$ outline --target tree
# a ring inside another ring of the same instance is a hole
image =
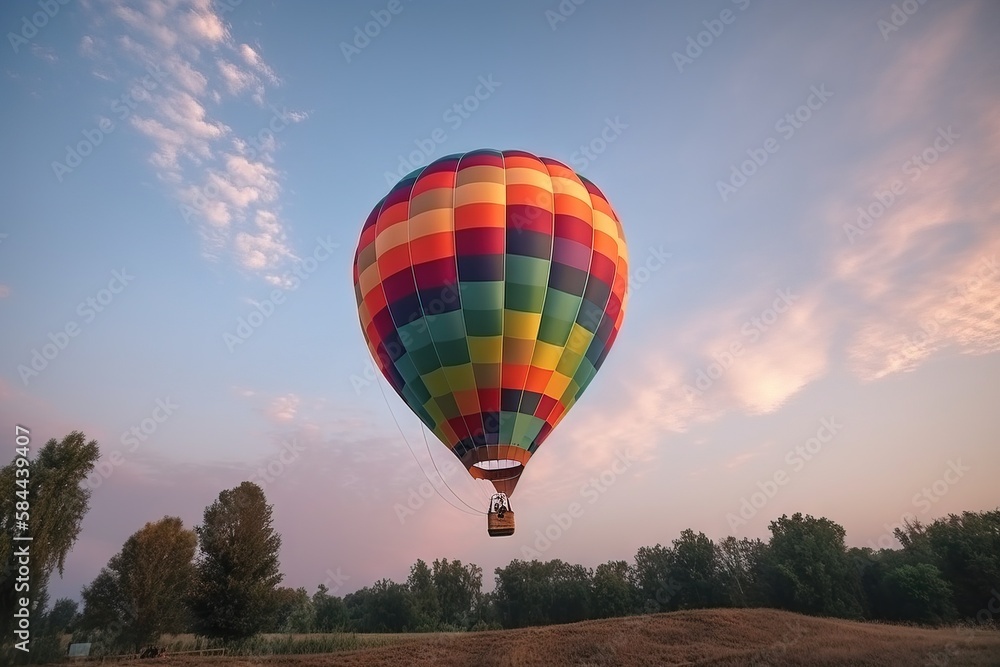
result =
[[[203,524],[196,528],[200,544],[195,587],[189,599],[197,630],[200,634],[230,640],[248,637],[260,632],[271,617],[276,587],[283,578],[279,570],[278,553],[281,543],[280,537],[273,529],[272,506],[268,505],[261,487],[244,481],[239,487],[221,492],[217,500],[205,510]]]
[[[315,628],[317,632],[329,632],[346,629],[348,622],[347,608],[342,598],[328,595],[328,589],[324,584],[320,584],[312,599],[313,606],[315,611]]]
[[[304,587],[296,588],[280,587],[275,590],[272,605],[272,619],[263,629],[271,632],[294,633],[310,633],[314,631],[316,617],[313,602]]]
[[[901,565],[889,571],[882,579],[883,595],[894,603],[892,608],[887,610],[886,618],[890,620],[937,624],[951,620],[955,617],[955,610],[951,602],[952,594],[951,587],[941,577],[940,571],[933,565],[924,563],[916,565]]]
[[[581,565],[567,563],[558,559],[546,563],[545,572],[549,579],[550,594],[547,615],[551,623],[570,623],[588,619],[592,617],[591,604],[592,574],[590,570]]]
[[[675,597],[680,587],[679,582],[671,576],[672,555],[669,549],[657,543],[654,547],[639,547],[635,557],[635,566],[632,572],[634,586],[639,598],[639,611],[646,613],[653,613],[677,608]]]
[[[437,594],[441,620],[447,624],[469,628],[473,623],[471,617],[481,595],[482,571],[476,564],[464,565],[457,559],[450,562],[446,559],[434,560],[432,574],[434,589]]]
[[[736,607],[759,606],[764,602],[760,584],[761,566],[767,552],[767,545],[759,539],[737,538],[728,536],[717,545],[720,575],[725,583],[729,604]]]
[[[438,598],[438,591],[435,586],[434,575],[423,559],[418,559],[415,564],[411,567],[410,574],[407,580],[407,586],[412,596],[416,613],[419,619],[418,628],[429,630],[435,630],[439,624],[441,610]]]
[[[721,566],[715,544],[703,533],[695,534],[691,529],[685,529],[677,540],[673,541],[671,552],[671,575],[679,584],[677,593],[674,597],[678,609],[694,609],[720,606],[725,603],[724,586],[720,572]]]
[[[847,554],[844,542],[845,532],[841,526],[825,518],[817,519],[797,512],[790,518],[784,515],[769,525],[772,535],[764,570],[771,605],[805,614],[860,618],[862,609],[859,599],[862,594],[859,574]]]
[[[78,537],[82,520],[89,507],[90,490],[80,486],[93,468],[100,455],[98,443],[93,440],[87,442],[83,433],[74,431],[59,441],[50,439],[24,467],[13,462],[0,470],[0,592],[0,609],[14,609],[19,598],[27,596],[33,602],[32,613],[40,615],[44,608],[45,592],[50,575],[56,568],[62,576],[66,557]],[[28,583],[30,590],[15,591],[17,577],[8,575],[17,571],[19,565],[16,550],[25,543],[15,543],[13,536],[21,532],[17,527],[19,502],[27,502],[29,533],[31,537]],[[7,642],[13,635],[13,614],[4,612],[0,617],[1,642]]]
[[[385,579],[376,582],[372,589],[370,616],[372,622],[377,631],[405,632],[415,628],[417,621],[412,597],[405,585]]]
[[[936,566],[941,572],[944,579],[950,583],[953,591],[953,603],[959,615],[968,619],[976,618],[986,606],[1000,579],[1000,509],[983,512],[964,512],[960,515],[953,514],[935,521],[926,528],[926,541],[933,556],[925,561]]]
[[[56,600],[52,608],[47,615],[47,624],[50,631],[56,633],[72,632],[74,623],[77,619],[78,611],[78,605],[76,601],[68,598],[61,598]]]
[[[154,642],[164,632],[182,632],[187,629],[189,618],[184,599],[193,582],[196,539],[194,531],[184,528],[180,518],[165,517],[156,523],[148,523],[128,539],[120,552],[113,557],[91,585],[83,588],[84,610],[80,625],[85,629],[120,628],[117,639],[138,651],[144,645]]]
[[[505,567],[495,569],[495,582],[494,601],[502,625],[507,628],[546,624],[549,620],[547,606],[550,601],[551,593],[544,571],[544,564],[536,560],[529,562],[514,559]]]
[[[360,632],[404,632],[416,627],[419,618],[415,610],[413,598],[407,586],[387,579],[378,580],[371,588],[367,587],[346,596],[345,601],[353,629]]]
[[[84,586],[82,593],[84,608],[78,624],[78,631],[86,631],[81,635],[81,639],[91,639],[103,644],[109,649],[122,643],[123,626],[121,620],[127,617],[130,611],[126,606],[125,599],[120,587],[120,582],[114,571],[104,566],[89,586]]]
[[[592,584],[590,571],[579,565],[571,565],[560,560],[541,562],[536,560],[526,562],[515,559],[506,568],[496,568],[496,587],[494,594],[496,608],[504,627],[520,627],[579,621],[591,617],[591,590]]]
[[[626,561],[610,561],[597,566],[592,581],[593,616],[597,618],[604,618],[622,616],[628,614],[634,607],[635,593],[630,580],[630,569]]]

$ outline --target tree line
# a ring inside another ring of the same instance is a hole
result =
[[[187,529],[178,517],[165,517],[136,531],[82,593],[83,609],[70,599],[59,599],[48,610],[45,584],[53,569],[61,568],[88,507],[89,492],[80,485],[99,457],[96,443],[75,432],[60,442],[51,439],[32,462],[31,498],[38,503],[32,530],[42,556],[31,564],[36,638],[43,643],[60,633],[71,632],[74,640],[95,642],[105,650],[135,650],[167,633],[189,632],[226,642],[239,641],[261,633],[457,631],[524,627],[639,614],[717,607],[769,607],[813,615],[927,624],[961,621],[993,624],[1000,615],[1000,509],[951,515],[926,524],[909,520],[894,530],[900,549],[846,547],[844,528],[831,520],[797,513],[771,521],[769,540],[729,537],[716,542],[688,528],[668,544],[639,548],[631,562],[616,559],[591,568],[558,560],[516,560],[494,570],[495,590],[483,592],[481,567],[445,558],[413,563],[405,583],[384,579],[339,598],[322,583],[312,595],[304,588],[282,587],[278,553],[281,543],[262,489],[249,481],[223,492],[205,509],[202,524]],[[13,569],[11,513],[3,506],[0,562]],[[13,576],[0,577],[0,596],[5,608],[13,597]],[[13,467],[0,468],[0,488],[13,490]],[[15,494],[4,491],[2,505]],[[11,622],[5,610],[1,624]]]

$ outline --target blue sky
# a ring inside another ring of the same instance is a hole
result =
[[[286,585],[314,587],[325,580],[342,595],[385,575],[401,581],[416,558],[452,557],[481,564],[492,587],[492,569],[514,558],[559,558],[592,566],[609,559],[631,559],[639,546],[670,542],[687,526],[711,536],[767,536],[767,521],[800,510],[844,524],[850,545],[887,544],[893,523],[995,507],[1000,363],[1000,81],[996,3],[671,3],[387,2],[301,3],[55,0],[3,4],[1,174],[5,205],[0,218],[0,416],[31,428],[36,445],[77,428],[99,441],[104,455],[82,532],[52,595],[75,597],[135,529],[169,514],[193,526],[220,491],[254,478],[273,501]],[[596,382],[529,464],[513,500],[519,526],[513,538],[492,541],[466,505],[486,507],[487,483],[473,481],[374,374],[357,320],[350,265],[361,224],[394,178],[439,156],[483,147],[524,150],[565,161],[599,185],[616,208],[630,245],[631,287],[624,327]]]

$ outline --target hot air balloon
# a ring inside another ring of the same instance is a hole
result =
[[[509,500],[527,463],[595,377],[614,342],[623,319],[628,280],[627,249],[620,221],[604,194],[594,185],[561,162],[522,151],[477,150],[443,157],[405,176],[375,205],[364,224],[355,255],[353,277],[362,331],[376,364],[394,390],[427,427],[458,458],[474,478],[491,481],[495,490],[487,516],[490,536],[511,535],[515,527]]]

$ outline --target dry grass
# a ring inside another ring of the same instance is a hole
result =
[[[703,610],[504,631],[425,635],[407,635],[379,647],[327,654],[265,657],[219,657],[169,656],[155,664],[182,667],[247,667],[288,665],[298,667],[400,665],[510,667],[597,667],[619,665],[872,665],[1000,666],[1000,631],[950,628],[931,629],[816,618],[773,610],[748,610]]]

